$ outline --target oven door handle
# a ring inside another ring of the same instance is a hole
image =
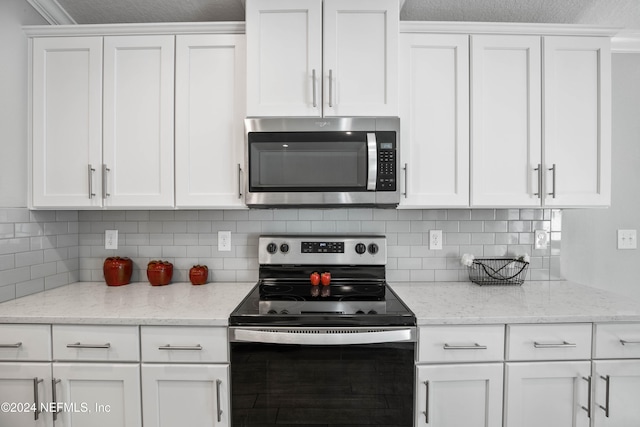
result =
[[[415,341],[415,329],[410,328],[404,329],[380,330],[345,330],[344,332],[325,329],[314,329],[286,330],[280,331],[272,329],[268,330],[233,328],[231,331],[231,341],[238,342],[268,343],[275,344],[318,345],[337,345],[370,344],[398,342],[411,342]]]
[[[368,163],[367,191],[375,191],[376,189],[378,171],[377,170],[377,161],[378,157],[376,135],[375,133],[367,133],[366,138],[367,136]]]

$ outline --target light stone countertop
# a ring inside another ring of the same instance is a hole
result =
[[[519,286],[481,286],[468,282],[410,283],[391,284],[392,288],[398,295],[412,310],[417,318],[418,325],[441,324],[541,323],[562,322],[597,322],[640,321],[640,303],[610,292],[566,281],[531,281]]]
[[[152,286],[145,282],[132,283],[122,287],[110,287],[102,283],[80,282],[10,301],[0,304],[0,323],[117,324],[140,325],[199,325],[227,326],[229,315],[253,287],[255,283],[210,283],[200,286],[194,286],[188,283],[175,283],[165,286]],[[526,282],[521,286],[479,286],[469,282],[391,283],[391,287],[416,315],[418,325],[441,324],[539,323],[574,322],[640,321],[640,304],[609,292],[565,281],[541,282]]]
[[[189,283],[174,283],[164,286],[152,286],[147,282],[137,282],[122,286],[111,287],[102,282],[79,282],[40,293],[9,301],[0,304],[0,323],[112,324],[141,325],[208,325],[227,326],[230,314],[255,285],[255,283],[209,283],[205,285],[194,286]]]

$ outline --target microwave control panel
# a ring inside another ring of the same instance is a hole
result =
[[[378,147],[377,172],[377,176],[376,191],[396,191],[397,160],[396,145],[395,141],[396,137],[396,132],[376,132],[377,143]]]

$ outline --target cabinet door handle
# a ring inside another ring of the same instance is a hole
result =
[[[403,194],[403,195],[406,199],[408,196],[408,165],[409,164],[405,163],[403,168],[404,174],[404,180],[405,190]]]
[[[542,166],[539,162],[538,167],[533,170],[538,172],[537,173],[538,192],[534,193],[535,196],[538,196],[538,198],[542,198]]]
[[[425,423],[429,425],[429,393],[430,389],[429,385],[429,381],[424,381],[423,384],[425,385],[426,389],[426,395],[425,402],[426,406],[425,407],[425,411],[422,412],[425,417]]]
[[[605,413],[605,415],[608,419],[610,415],[610,377],[611,376],[607,375],[605,376],[601,376],[599,377],[605,381],[605,406],[599,405],[598,405]]]
[[[445,343],[443,347],[444,350],[485,350],[489,347],[475,343],[472,345],[450,345],[446,343]]]
[[[237,164],[238,170],[238,199],[241,199],[242,197],[242,169],[240,164]]]
[[[55,404],[57,403],[57,394],[56,385],[62,381],[59,379],[52,378],[52,401],[56,406],[56,410],[54,411],[53,412],[53,420],[56,421],[57,419],[57,415],[60,411],[57,406],[59,406]]]
[[[83,344],[79,342],[75,343],[66,345],[67,348],[88,349],[108,349],[111,347],[110,343],[100,344]]]
[[[588,385],[588,400],[587,407],[583,406],[581,406],[582,409],[586,411],[589,418],[591,418],[591,408],[592,404],[591,395],[591,388],[592,378],[593,377],[590,376],[586,377],[582,377],[583,380],[587,381]]]
[[[22,342],[18,342],[14,344],[0,344],[0,348],[16,348],[16,349],[21,347],[22,346]]]
[[[561,342],[563,343],[544,343],[534,342],[534,347],[537,348],[574,348],[578,345],[574,343],[570,343],[566,341]]]
[[[621,345],[629,345],[640,344],[640,341],[631,341],[620,339],[620,340]]]
[[[108,174],[110,171],[106,164],[103,164],[103,171],[102,176],[103,182],[102,180],[103,188],[103,198],[105,199],[111,196],[108,192]]]
[[[38,385],[44,381],[43,379],[38,379],[36,376],[33,380],[34,392],[34,403],[35,407],[34,416],[34,420],[38,420],[41,412],[40,409],[39,394],[39,390]]]
[[[316,71],[314,68],[312,71],[312,93],[313,107],[316,108],[317,106],[316,79]]]
[[[556,164],[553,164],[551,168],[547,169],[551,171],[552,171],[552,192],[547,194],[550,195],[554,198],[556,197]]]
[[[330,68],[328,77],[329,81],[329,89],[328,87],[329,94],[329,98],[328,103],[330,108],[333,108],[333,73],[331,69]]]
[[[91,199],[97,195],[93,192],[93,174],[95,171],[95,167],[94,169],[90,163],[88,166],[88,174],[89,194],[89,199]]]
[[[158,347],[159,350],[178,350],[195,351],[199,351],[203,349],[201,345],[199,344],[194,345],[196,346],[171,346],[170,344],[166,344],[168,345]]]
[[[217,419],[218,423],[220,423],[222,418],[222,414],[223,412],[221,408],[221,398],[220,396],[222,380],[218,379],[216,381],[216,394],[217,414]]]

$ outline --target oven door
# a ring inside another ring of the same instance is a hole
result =
[[[307,425],[342,426],[348,425],[409,427],[413,426],[415,327],[365,328],[264,328],[230,327],[231,353],[232,426]]]

